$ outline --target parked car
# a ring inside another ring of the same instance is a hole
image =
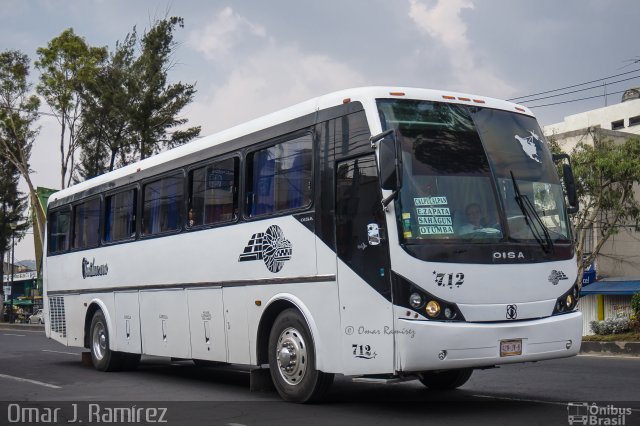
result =
[[[29,323],[34,324],[44,324],[44,314],[43,309],[38,309],[34,315],[29,316]]]

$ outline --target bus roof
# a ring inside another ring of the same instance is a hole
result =
[[[55,201],[103,184],[122,178],[167,162],[208,148],[270,127],[323,109],[332,107],[349,102],[360,102],[365,106],[376,99],[387,98],[427,100],[452,103],[473,105],[509,111],[534,116],[528,108],[503,100],[462,93],[438,90],[404,87],[382,86],[373,86],[348,89],[334,92],[315,98],[303,102],[204,137],[145,159],[69,187],[53,194],[49,197],[49,202]]]

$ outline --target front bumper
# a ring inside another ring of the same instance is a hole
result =
[[[541,319],[493,323],[444,322],[411,320],[400,318],[396,319],[396,330],[407,330],[396,334],[396,372],[416,372],[434,370],[476,367],[486,367],[502,364],[527,362],[574,356],[579,352],[582,338],[582,312],[575,312]],[[513,339],[522,339],[522,355],[500,357],[500,341]]]

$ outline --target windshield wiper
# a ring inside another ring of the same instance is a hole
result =
[[[523,214],[525,219],[525,221],[531,230],[534,237],[545,253],[549,254],[553,252],[554,248],[553,242],[547,228],[542,221],[534,206],[529,199],[527,195],[522,194],[512,171],[510,172],[516,195],[515,199]]]

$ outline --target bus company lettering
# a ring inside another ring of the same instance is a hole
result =
[[[82,273],[83,279],[90,278],[88,277],[104,276],[108,274],[108,264],[100,265],[95,265],[95,257],[90,263],[86,258],[82,258]]]
[[[525,259],[524,253],[520,251],[518,252],[494,252],[493,254],[493,258],[496,259]]]

